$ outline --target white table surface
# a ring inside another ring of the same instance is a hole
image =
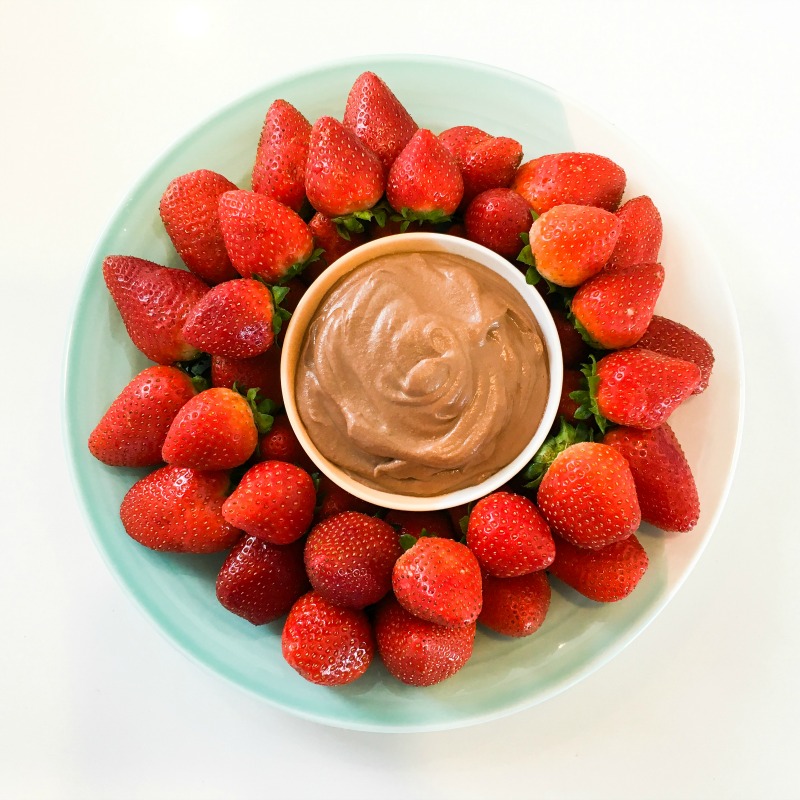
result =
[[[0,582],[0,798],[368,798],[773,798],[800,797],[797,769],[800,653],[798,482],[798,241],[800,24],[792,2],[504,2],[371,3],[362,2],[290,3],[159,0],[130,3],[5,1],[0,8],[0,338],[4,346],[0,400],[3,573]],[[381,735],[340,731],[297,719],[255,700],[192,663],[157,632],[110,575],[92,543],[68,476],[59,427],[59,397],[64,341],[74,296],[93,243],[127,189],[174,139],[221,106],[282,74],[343,56],[383,52],[431,53],[480,60],[529,75],[583,101],[642,144],[690,193],[726,267],[742,326],[748,383],[745,436],[728,506],[702,559],[673,602],[627,650],[579,685],[538,707],[484,726],[424,735]]]

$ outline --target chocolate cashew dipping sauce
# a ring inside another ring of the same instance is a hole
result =
[[[370,260],[343,277],[322,300],[306,332],[297,369],[296,394],[297,409],[310,437],[322,454],[359,482],[382,491],[417,496],[436,495],[475,485],[511,462],[530,441],[544,414],[549,384],[547,359],[540,329],[529,306],[510,285],[490,269],[462,256],[435,252],[395,253]]]

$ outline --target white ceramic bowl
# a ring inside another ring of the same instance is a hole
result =
[[[284,404],[288,418],[301,444],[312,460],[323,473],[353,495],[381,507],[411,511],[425,511],[448,508],[472,502],[499,488],[524,468],[544,441],[556,415],[562,386],[563,372],[560,343],[552,317],[539,292],[527,284],[521,272],[505,259],[482,245],[455,236],[435,233],[412,232],[377,239],[348,252],[326,269],[305,293],[292,316],[285,334],[281,363],[281,379]],[[378,490],[361,483],[324,456],[309,436],[298,412],[295,397],[296,369],[307,328],[321,302],[340,279],[361,265],[377,257],[402,252],[443,252],[462,256],[484,265],[509,283],[529,306],[541,330],[548,360],[549,390],[543,417],[533,436],[516,458],[480,483],[456,491],[425,497],[411,496]]]

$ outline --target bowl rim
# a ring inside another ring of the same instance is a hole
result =
[[[344,254],[326,269],[304,293],[289,322],[282,345],[280,371],[284,410],[303,449],[323,474],[356,497],[377,506],[404,511],[431,511],[467,505],[500,488],[521,471],[531,460],[546,438],[556,418],[563,382],[563,366],[560,342],[552,314],[538,291],[527,283],[525,276],[509,261],[483,245],[454,235],[431,232],[409,232],[382,237],[363,244]],[[295,393],[296,369],[308,326],[324,299],[341,279],[371,260],[384,255],[417,252],[430,253],[441,252],[465,257],[489,269],[508,284],[521,298],[530,309],[542,333],[548,369],[548,394],[541,420],[526,445],[514,459],[479,483],[457,490],[430,496],[408,495],[376,489],[359,481],[322,454],[309,435],[297,408]]]

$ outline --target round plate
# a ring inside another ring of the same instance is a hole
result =
[[[741,344],[735,314],[721,268],[667,176],[614,128],[580,106],[533,80],[478,64],[433,58],[392,56],[355,60],[323,67],[276,83],[223,109],[168,151],[131,192],[104,233],[90,262],[74,313],[65,374],[65,411],[68,448],[74,476],[96,542],[112,571],[168,638],[211,670],[276,705],[303,717],[347,728],[390,731],[452,728],[498,717],[540,702],[567,688],[613,657],[655,617],[685,579],[710,536],[727,494],[738,450],[743,393]],[[160,554],[141,547],[126,535],[117,516],[122,496],[143,471],[109,468],[90,457],[86,444],[89,433],[122,387],[149,363],[131,343],[101,277],[101,262],[107,254],[130,254],[172,266],[181,266],[159,219],[158,202],[171,178],[202,167],[217,171],[246,188],[265,111],[275,98],[285,98],[312,120],[326,114],[341,118],[349,88],[362,71],[375,70],[389,85],[420,124],[436,131],[464,123],[521,141],[526,160],[544,153],[577,150],[601,153],[621,164],[628,174],[627,197],[648,193],[662,213],[665,233],[661,259],[668,274],[657,312],[689,325],[708,339],[718,357],[709,390],[685,403],[671,421],[692,466],[702,502],[700,524],[688,535],[664,535],[644,526],[641,537],[652,566],[632,595],[615,604],[593,604],[554,580],[553,604],[543,627],[528,639],[510,640],[480,630],[471,661],[454,678],[429,689],[410,688],[390,678],[377,660],[365,677],[346,687],[333,689],[308,684],[281,657],[279,622],[257,628],[224,610],[215,597],[214,580],[224,557]],[[707,313],[712,296],[714,314]]]

